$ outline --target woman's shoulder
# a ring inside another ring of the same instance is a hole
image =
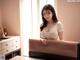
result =
[[[57,27],[59,32],[63,31],[63,25],[61,21],[58,21],[57,23]]]
[[[62,24],[62,22],[60,21],[58,21],[57,24]]]
[[[55,24],[58,26],[62,25],[61,26],[63,25],[61,21],[59,21]]]

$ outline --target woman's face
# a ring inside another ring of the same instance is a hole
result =
[[[43,12],[43,16],[49,23],[52,19],[52,15],[53,15],[51,11],[49,10],[44,10]]]

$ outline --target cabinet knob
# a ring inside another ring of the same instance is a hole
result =
[[[17,41],[16,40],[16,42],[17,42]]]
[[[17,45],[16,48],[18,47]]]
[[[8,50],[5,51],[8,52]]]
[[[8,46],[8,44],[5,45]]]

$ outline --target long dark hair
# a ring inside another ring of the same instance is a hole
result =
[[[48,4],[44,6],[41,13],[43,22],[42,26],[40,28],[41,32],[43,29],[44,28],[46,27],[48,22],[43,16],[43,11],[46,10],[50,10],[52,13],[53,14],[52,19],[54,23],[57,23],[58,22],[55,11],[52,5]]]

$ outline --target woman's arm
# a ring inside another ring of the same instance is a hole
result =
[[[63,40],[63,32],[58,32],[59,39],[62,40]]]

